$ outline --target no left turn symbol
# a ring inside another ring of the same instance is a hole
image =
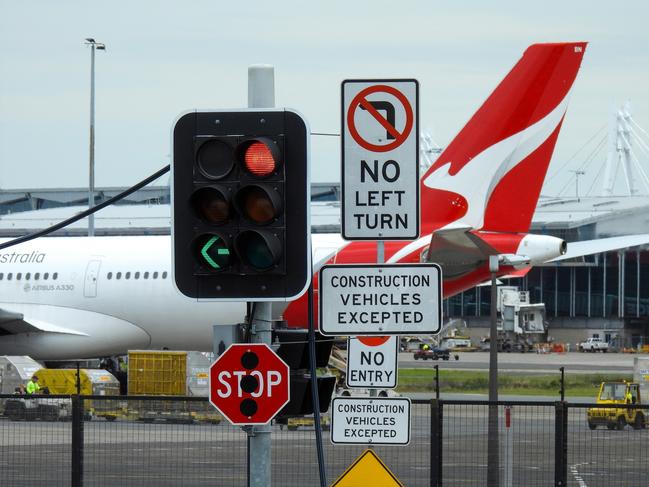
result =
[[[386,152],[396,149],[404,143],[412,131],[414,120],[414,113],[408,98],[399,90],[391,86],[379,84],[367,87],[359,92],[350,103],[347,113],[347,127],[352,137],[358,145],[369,151],[376,152]],[[356,113],[360,110],[366,111],[378,125],[386,131],[386,144],[376,144],[367,140],[358,130],[356,122]],[[400,128],[396,122],[396,116],[397,110],[405,114],[405,124]],[[372,96],[373,100],[368,100],[368,95],[380,94],[377,96]],[[390,103],[393,98],[400,106]],[[388,94],[380,97],[381,93]]]

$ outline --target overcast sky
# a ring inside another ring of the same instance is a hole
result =
[[[0,0],[0,188],[83,187],[88,182],[88,147],[90,52],[83,39],[90,36],[107,45],[107,52],[96,53],[96,185],[101,186],[127,186],[142,179],[170,162],[170,128],[178,113],[191,108],[235,108],[247,105],[247,66],[263,62],[275,65],[277,106],[293,107],[305,115],[313,132],[340,132],[340,82],[347,78],[413,77],[420,81],[420,123],[442,147],[448,143],[532,42],[590,41],[549,173],[555,172],[606,123],[611,104],[630,99],[635,120],[649,132],[649,2],[629,1],[617,7],[610,1],[487,2],[483,1],[285,1],[113,1],[105,2]],[[339,138],[312,137],[312,180],[317,181],[340,181]],[[556,193],[589,155],[586,149],[546,185],[545,192]],[[594,163],[587,168],[584,188],[600,166]]]

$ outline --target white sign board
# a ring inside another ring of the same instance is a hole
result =
[[[419,156],[418,81],[413,79],[397,80],[345,80],[342,84],[342,127],[341,131],[342,155],[342,237],[349,240],[388,240],[392,239],[413,240],[419,236]]]
[[[331,442],[335,444],[371,444],[408,445],[410,438],[410,410],[411,403],[409,398],[377,398],[335,397],[332,402]]]
[[[367,336],[363,337],[348,337],[346,381],[347,387],[370,388],[393,388],[397,387],[398,353],[399,338],[395,336]]]
[[[441,313],[442,298],[441,269],[437,264],[390,264],[324,265],[319,272],[319,320],[320,332],[325,335],[391,335],[436,334],[440,332],[442,318]]]

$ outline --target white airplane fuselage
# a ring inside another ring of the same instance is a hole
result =
[[[246,302],[201,302],[185,297],[173,286],[171,266],[171,241],[169,236],[143,236],[139,237],[70,237],[39,239],[0,251],[0,308],[7,322],[6,312],[21,315],[38,329],[0,337],[0,355],[30,355],[36,358],[67,358],[101,356],[122,353],[127,349],[145,348],[160,349],[164,348],[206,351],[212,350],[212,325],[241,323],[246,313]],[[314,241],[314,254],[330,253],[343,243],[338,235],[320,235],[313,239],[326,243],[317,249]]]

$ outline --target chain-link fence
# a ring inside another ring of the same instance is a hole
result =
[[[241,428],[231,426],[202,398],[193,397],[23,396],[5,396],[0,397],[0,483],[3,487],[62,486],[247,486],[248,436]],[[582,487],[647,485],[649,476],[649,432],[645,427],[649,406],[621,405],[610,407],[555,402],[503,401],[497,403],[498,414],[497,439],[496,468],[500,486],[569,486]],[[411,440],[408,446],[378,446],[373,449],[404,486],[486,486],[490,467],[488,453],[489,439],[488,416],[490,403],[483,401],[416,401],[412,403]],[[308,417],[272,426],[272,484],[287,487],[319,486],[314,425]],[[328,484],[332,484],[363,451],[365,446],[332,445],[325,432],[324,454]],[[323,426],[327,430],[329,423],[325,415]]]

